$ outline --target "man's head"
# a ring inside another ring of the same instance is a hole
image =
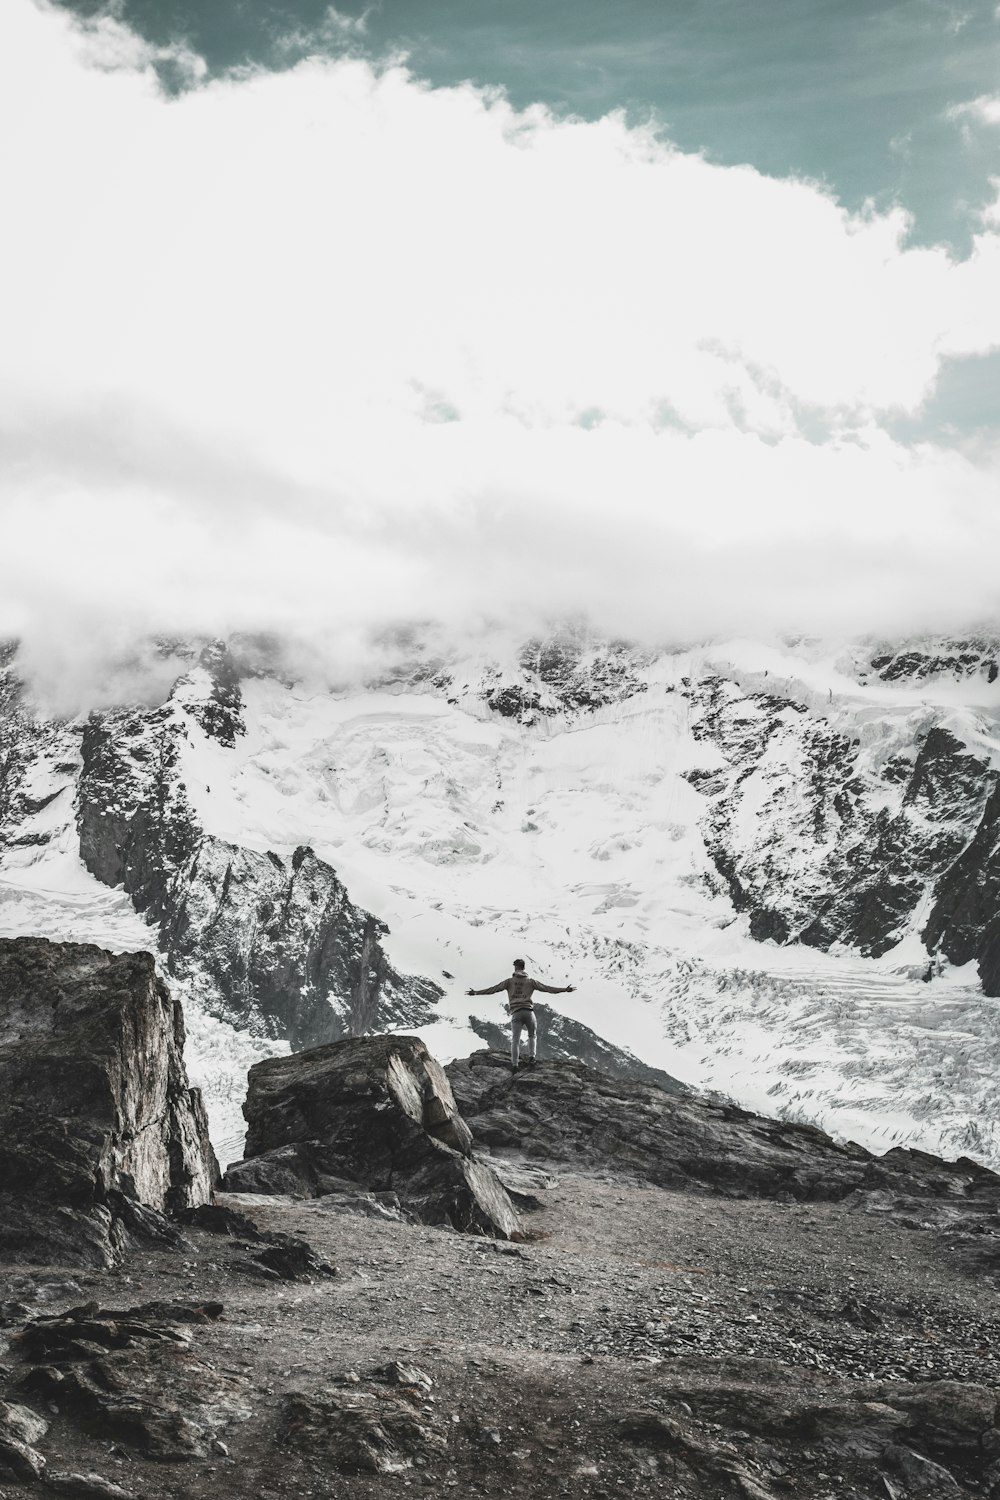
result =
[[[521,959],[517,959],[513,961],[513,968],[515,972],[524,972],[525,968],[525,962]]]

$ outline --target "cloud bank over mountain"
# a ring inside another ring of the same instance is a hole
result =
[[[85,28],[51,6],[8,0],[0,16],[0,185],[10,231],[0,252],[0,500],[4,537],[0,634],[20,633],[55,663],[115,652],[138,632],[266,628],[307,635],[418,617],[462,623],[486,614],[525,620],[583,609],[611,628],[661,637],[743,629],[898,630],[969,622],[995,613],[997,451],[895,441],[892,421],[919,413],[946,362],[1000,348],[1000,217],[988,214],[968,258],[908,245],[905,212],[849,214],[820,186],[712,164],[612,115],[593,124],[512,108],[501,94],[472,87],[433,90],[398,65],[312,58],[283,73],[248,71],[165,96],[153,69],[164,57],[110,18]],[[198,57],[179,45],[173,59],[189,85],[204,78]]]

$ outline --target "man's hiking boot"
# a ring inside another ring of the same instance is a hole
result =
[[[536,1058],[530,1056],[521,1066],[532,1068],[536,1065]]]

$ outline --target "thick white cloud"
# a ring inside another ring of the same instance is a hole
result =
[[[51,642],[118,641],[138,629],[337,628],[396,618],[589,610],[613,626],[661,635],[746,627],[888,629],[982,617],[995,609],[997,458],[892,442],[884,424],[921,409],[944,360],[1000,347],[1000,234],[989,218],[968,259],[907,245],[905,213],[849,215],[819,186],[709,164],[613,117],[591,124],[513,110],[503,98],[470,87],[433,91],[397,67],[376,71],[359,59],[309,60],[284,73],[217,80],[170,99],[158,90],[150,48],[110,20],[81,32],[63,12],[25,0],[5,0],[0,12],[0,192],[6,228],[0,247],[0,494],[3,530],[1,628]],[[175,64],[196,79],[200,62],[179,48]]]

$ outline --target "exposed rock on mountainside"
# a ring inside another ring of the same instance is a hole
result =
[[[762,692],[747,692],[718,676],[691,687],[695,736],[719,751],[718,768],[693,771],[688,779],[709,799],[703,826],[708,850],[728,885],[736,909],[749,912],[751,932],[757,939],[794,940],[824,949],[840,941],[876,957],[902,938],[928,888],[951,889],[953,866],[985,816],[998,774],[945,727],[933,726],[909,747],[880,758],[860,752],[859,743],[790,700]]]
[[[54,794],[47,790],[40,795],[35,794],[31,782],[31,772],[35,766],[50,755],[59,760],[61,752],[73,754],[61,744],[66,738],[57,727],[35,716],[26,702],[23,686],[13,666],[17,649],[13,644],[0,642],[0,856],[6,848],[37,846],[45,842],[44,834],[22,827],[26,820],[42,810]]]
[[[247,733],[242,711],[241,675],[240,668],[227,646],[220,642],[211,642],[202,648],[198,657],[197,668],[176,684],[172,695],[191,715],[207,735],[226,748],[233,748],[238,737]],[[205,678],[209,688],[205,692]]]
[[[418,1039],[404,1036],[378,1036],[347,1040],[305,1052],[256,1064],[250,1071],[248,1096],[244,1111],[249,1125],[244,1161],[229,1168],[225,1181],[226,1190],[238,1192],[277,1192],[313,1197],[343,1190],[344,1179],[371,1192],[395,1195],[401,1205],[423,1222],[448,1224],[458,1229],[510,1236],[521,1228],[507,1193],[488,1165],[474,1155],[472,1135],[458,1112],[446,1074]]]
[[[389,964],[381,944],[386,924],[353,904],[334,870],[308,847],[299,847],[287,862],[274,852],[261,853],[206,834],[195,815],[180,770],[181,748],[188,735],[187,713],[226,746],[242,728],[238,682],[226,653],[203,654],[200,670],[181,680],[168,703],[151,710],[122,709],[92,716],[84,729],[77,812],[81,855],[88,869],[106,885],[124,885],[136,908],[157,926],[171,972],[204,976],[219,1013],[237,1024],[300,1047],[395,1024],[424,1020],[440,991],[431,981],[402,976]]]
[[[569,1166],[608,1166],[620,1177],[665,1188],[694,1188],[731,1196],[756,1196],[818,1202],[882,1196],[906,1200],[907,1210],[933,1216],[939,1204],[947,1217],[993,1220],[1000,1209],[1000,1177],[967,1158],[951,1164],[923,1153],[898,1148],[878,1158],[852,1142],[841,1146],[816,1128],[763,1118],[727,1103],[718,1103],[692,1095],[672,1096],[655,1087],[601,1074],[576,1061],[542,1062],[513,1076],[502,1054],[479,1052],[448,1065],[447,1072],[459,1108],[481,1141],[498,1154],[513,1153]]]
[[[640,674],[653,658],[653,653],[642,653],[625,641],[603,642],[583,628],[565,631],[549,639],[529,641],[520,652],[515,673],[498,666],[488,668],[476,690],[493,712],[528,723],[545,716],[591,712],[647,691],[648,685]],[[468,692],[471,684],[461,683],[462,690]]]
[[[957,965],[976,958],[985,994],[1000,995],[1000,788],[994,780],[993,788],[973,838],[936,887],[934,904],[923,935],[930,951],[939,951]]]
[[[888,646],[871,653],[870,664],[881,680],[888,682],[915,680],[919,681],[947,675],[957,679],[980,675],[990,682],[996,681],[1000,660],[1000,641],[985,637],[960,640],[943,639],[922,648]]]
[[[181,1009],[157,976],[149,954],[116,956],[94,947],[26,939],[0,939],[0,1253],[9,1259],[105,1264],[122,1257],[130,1228],[160,1232],[155,1212],[171,1212],[207,1201],[218,1174],[199,1093],[188,1086],[183,1057],[184,1031]]]
[[[544,637],[529,640],[504,661],[489,658],[465,664],[448,659],[436,642],[424,642],[417,631],[404,629],[387,632],[379,643],[397,653],[395,664],[375,685],[431,687],[454,703],[467,699],[477,699],[498,715],[529,725],[539,720],[563,714],[580,715],[618,703],[649,690],[643,673],[656,656],[624,640],[609,641],[581,622]]]

